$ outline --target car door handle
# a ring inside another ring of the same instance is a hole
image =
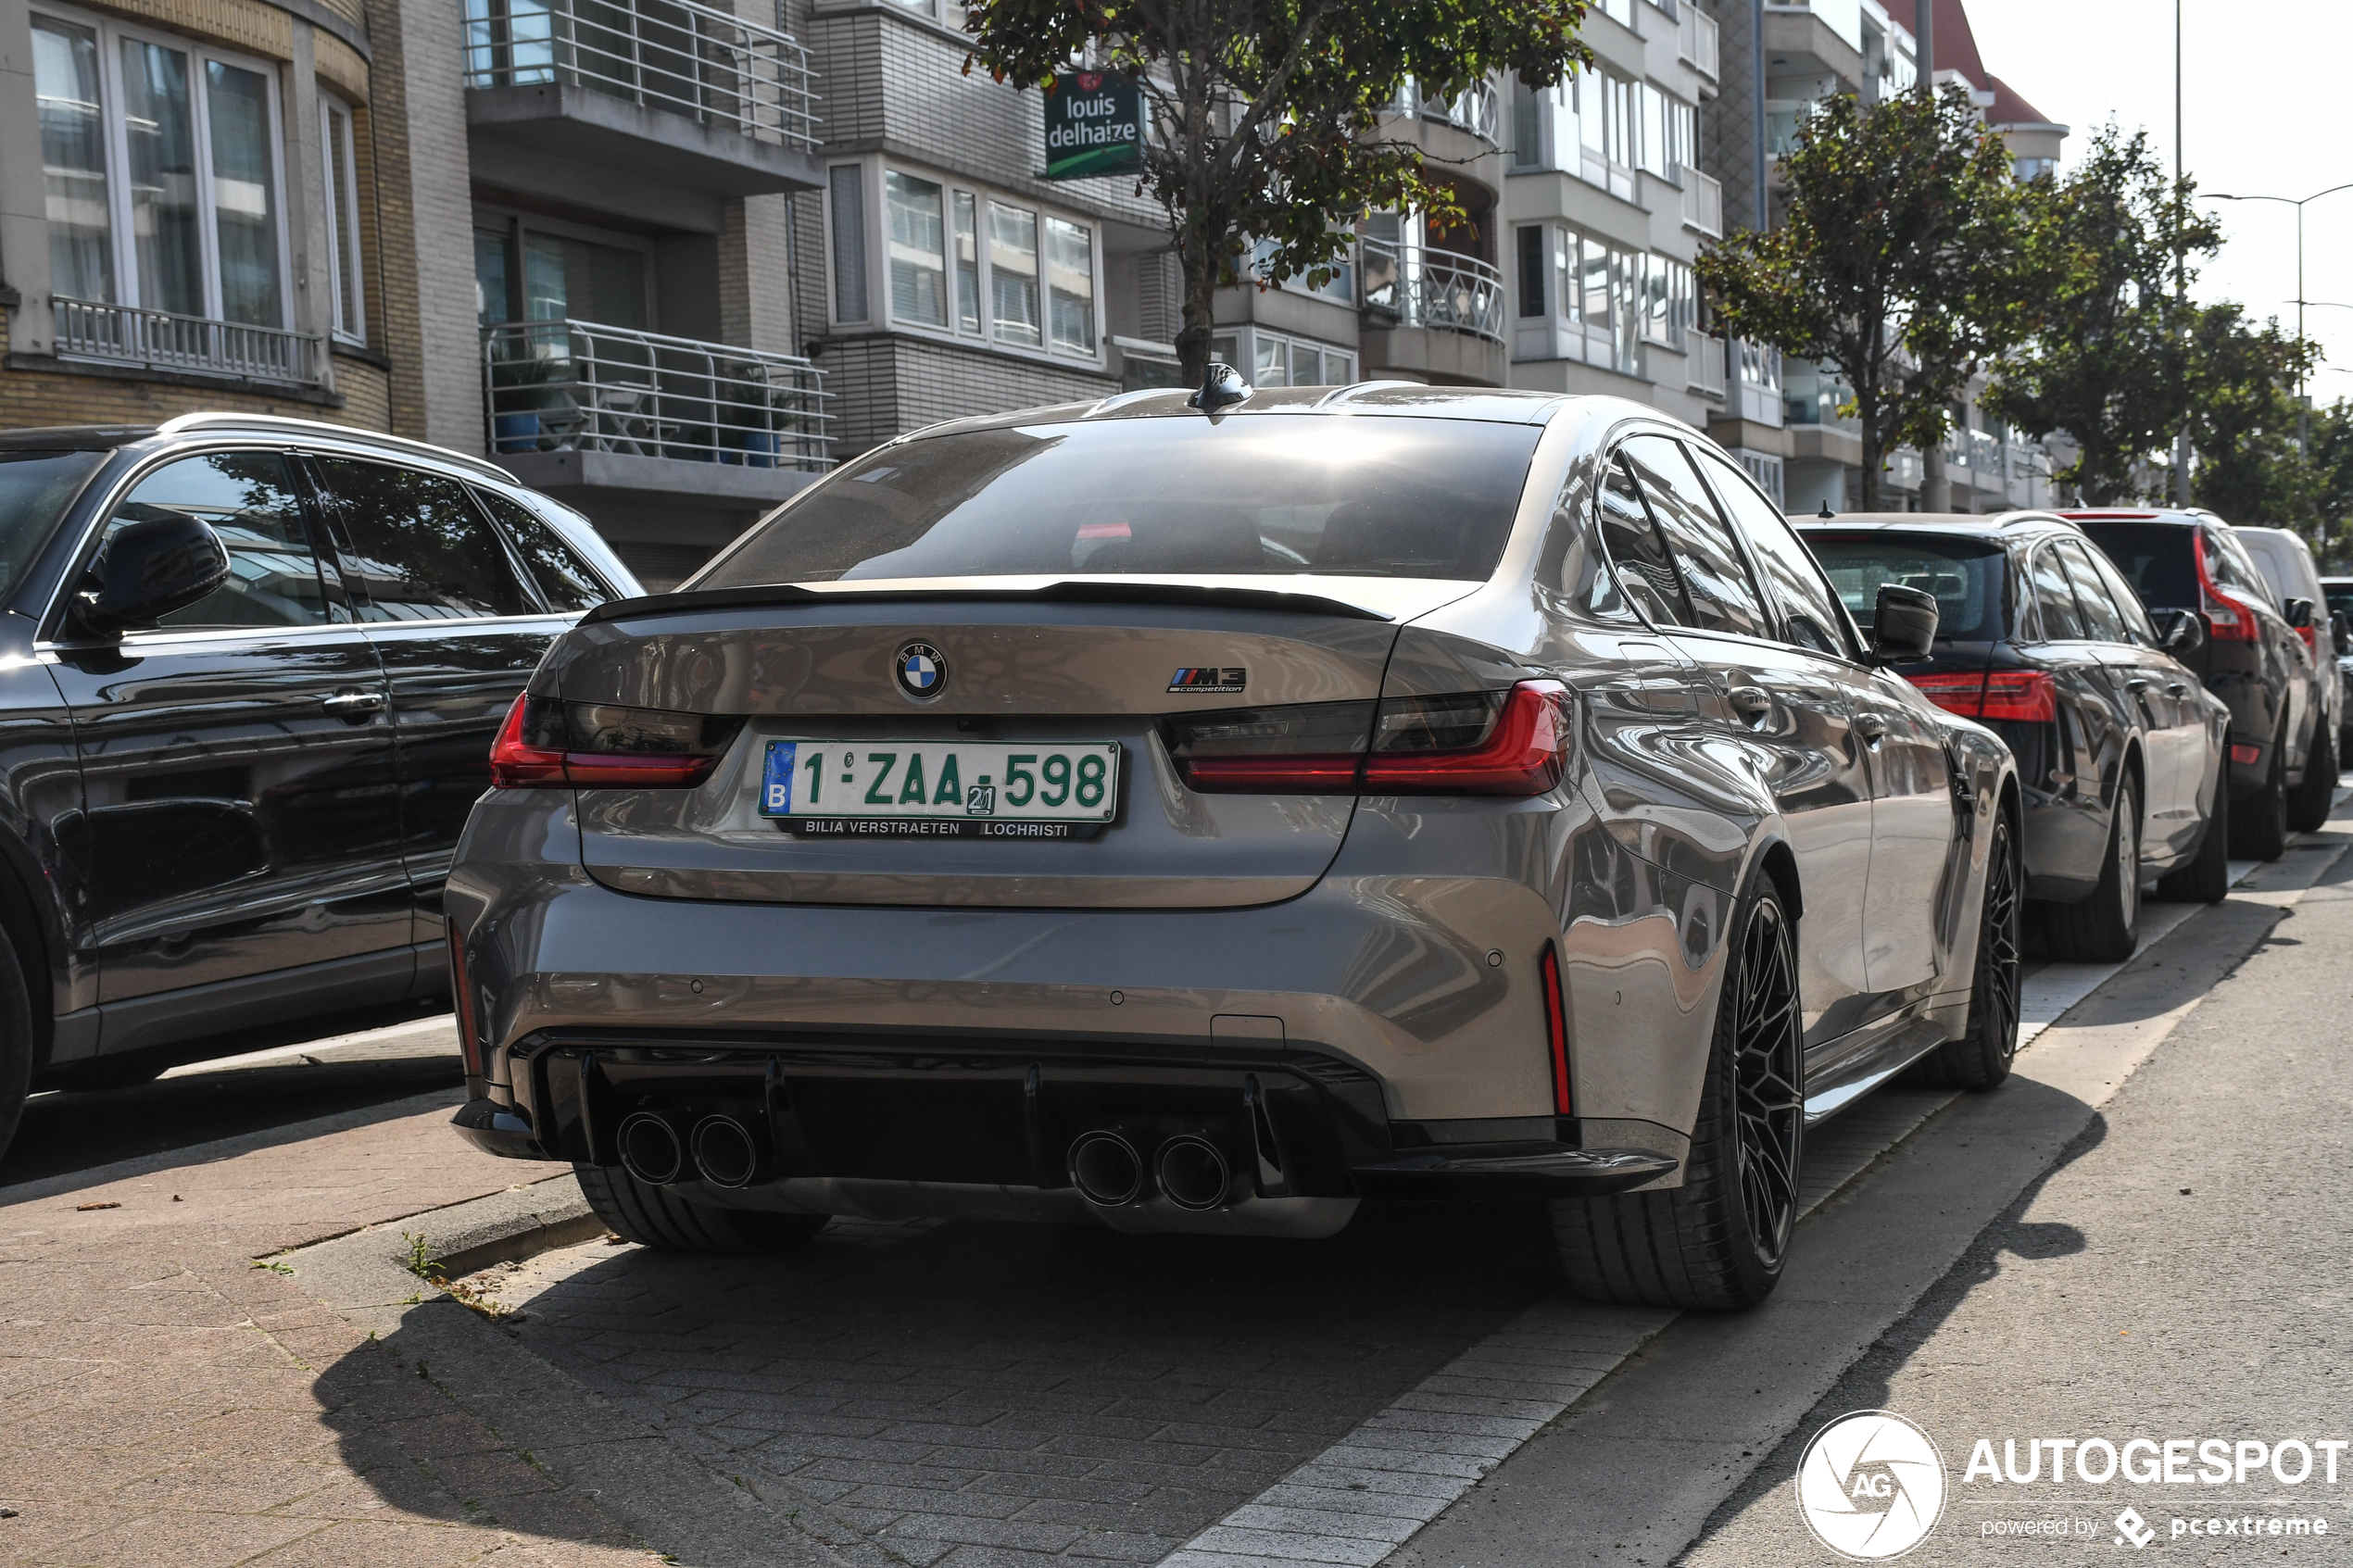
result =
[[[382,710],[387,706],[387,699],[382,693],[358,690],[346,690],[337,692],[322,699],[322,708],[331,714],[345,719],[362,718]]]
[[[1753,722],[1769,716],[1774,707],[1771,695],[1763,688],[1753,685],[1739,685],[1729,689],[1728,699],[1733,710],[1743,718]]]
[[[1855,728],[1869,745],[1877,746],[1886,734],[1887,724],[1883,718],[1873,714],[1865,714],[1856,718]]]
[[[2145,692],[2151,683],[2145,679],[2140,678],[2133,678],[2125,683],[2127,691],[2136,696]]]
[[[2168,684],[2165,689],[2169,695],[2178,698],[2186,696],[2190,688],[2184,684],[2176,682]]]

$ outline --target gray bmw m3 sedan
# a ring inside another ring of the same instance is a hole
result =
[[[1983,1088],[2008,1073],[2018,1023],[2019,797],[2009,752],[1988,730],[1939,710],[1887,666],[1927,655],[1935,600],[1889,585],[1868,646],[1805,546],[1742,469],[1689,427],[1617,399],[1370,383],[1256,393],[1206,416],[1181,392],[1151,392],[943,424],[868,451],[772,513],[673,595],[602,605],[556,642],[503,729],[446,892],[471,1097],[456,1125],[491,1152],[573,1161],[595,1209],[624,1238],[682,1251],[782,1248],[841,1215],[1090,1219],[1126,1231],[1320,1238],[1371,1199],[1546,1200],[1569,1283],[1601,1299],[1735,1308],[1773,1288],[1793,1225],[1806,1128],[1899,1072]]]

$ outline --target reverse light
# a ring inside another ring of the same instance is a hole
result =
[[[1540,965],[1548,1043],[1554,1086],[1556,1114],[1567,1116],[1574,1114],[1567,1059],[1565,999],[1555,947],[1548,943],[1543,951]]]
[[[1322,794],[1477,794],[1535,797],[1555,788],[1565,771],[1571,731],[1566,715],[1567,689],[1556,682],[1531,680],[1504,692],[1473,693],[1191,715],[1164,721],[1170,752],[1189,787],[1206,793]]]
[[[1933,672],[1908,677],[1913,684],[1939,707],[1968,719],[2046,723],[2056,719],[2056,690],[2053,679],[2046,671],[2022,670],[1994,671],[1960,673]]]
[[[742,724],[741,719],[537,697],[526,693],[512,706],[491,750],[491,784],[497,788],[547,786],[648,788],[695,786],[709,774]]]
[[[2249,606],[2220,586],[2212,575],[2209,564],[2209,546],[2202,529],[2195,536],[2194,557],[2201,595],[2201,608],[2208,621],[2210,640],[2254,641],[2257,637],[2257,616]]]

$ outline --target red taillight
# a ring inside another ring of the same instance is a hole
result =
[[[651,750],[614,753],[571,750],[563,745],[567,721],[560,701],[525,695],[518,697],[493,745],[490,760],[491,784],[496,788],[566,785],[576,787],[690,787],[701,783],[719,760],[715,751],[676,752]]]
[[[1555,681],[1531,681],[1517,683],[1507,695],[1503,709],[1484,743],[1460,751],[1376,751],[1364,762],[1363,787],[1366,793],[1464,793],[1533,797],[1554,790],[1565,772],[1570,734],[1566,712],[1567,688]]]
[[[2040,671],[1994,671],[1987,673],[1981,717],[1985,720],[2002,720],[2024,722],[2048,722],[2056,720],[2056,690],[2053,676]]]
[[[1353,754],[1324,756],[1229,756],[1189,759],[1181,764],[1187,783],[1196,790],[1223,793],[1354,793],[1362,758]]]
[[[463,940],[454,922],[447,925],[449,972],[464,1068],[469,1076],[482,1076],[484,1070],[480,1038],[476,1023],[474,997],[465,957]]]
[[[2208,622],[2209,637],[2214,640],[2256,641],[2258,617],[2246,604],[2221,587],[2215,581],[2208,563],[2208,546],[2202,532],[2196,536],[2194,555],[2202,600],[2201,608]]]
[[[1963,717],[1974,719],[1981,717],[1984,696],[1985,673],[1982,671],[1964,672],[1932,672],[1909,675],[1906,678],[1939,707]]]
[[[2233,763],[2244,766],[2253,766],[2260,760],[2261,753],[2259,746],[2234,742],[2230,747],[2230,755]]]
[[[1569,1071],[1567,1056],[1567,1036],[1565,999],[1555,948],[1549,943],[1543,951],[1540,965],[1548,1042],[1554,1085],[1556,1113],[1565,1116],[1573,1114]]]

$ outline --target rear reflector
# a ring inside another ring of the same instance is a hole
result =
[[[690,787],[702,783],[740,728],[741,719],[565,701],[526,694],[518,698],[503,724],[491,751],[491,784],[496,788],[550,786],[643,788]]]
[[[2028,722],[2049,722],[2056,719],[2056,692],[2052,676],[2041,671],[1995,671],[1957,673],[1931,672],[1908,677],[1914,684],[1941,708],[1965,718]]]
[[[456,1012],[464,1069],[469,1076],[480,1077],[484,1073],[484,1060],[475,1011],[475,1001],[464,952],[463,939],[453,921],[446,923],[449,975]]]
[[[1574,1114],[1567,1050],[1565,1000],[1555,947],[1548,943],[1543,951],[1540,967],[1557,1114],[1566,1116]]]
[[[2261,753],[2259,746],[2250,744],[2233,743],[2229,749],[2232,759],[2236,764],[2251,766],[2260,760]]]

